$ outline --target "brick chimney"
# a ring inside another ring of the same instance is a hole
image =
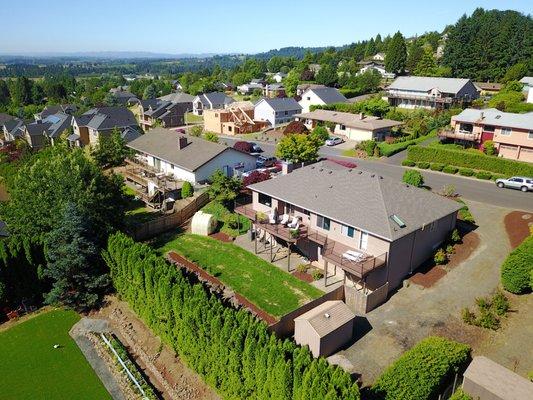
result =
[[[178,147],[180,150],[184,148],[188,145],[187,138],[183,136],[180,136],[178,140]]]

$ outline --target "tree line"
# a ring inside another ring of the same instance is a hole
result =
[[[268,332],[266,325],[244,310],[236,310],[228,306],[174,266],[169,264],[147,245],[135,242],[129,237],[119,232],[111,236],[104,257],[109,267],[113,284],[117,292],[147,324],[150,328],[175,350],[186,363],[204,378],[206,382],[217,389],[223,398],[262,399],[360,399],[357,383],[339,367],[330,365],[324,358],[313,359],[307,347],[299,347],[290,340],[281,340]]]

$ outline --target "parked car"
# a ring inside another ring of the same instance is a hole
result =
[[[500,188],[507,188],[518,189],[522,191],[522,192],[533,191],[533,178],[529,177],[513,177],[506,179],[498,179],[495,181],[496,185]]]
[[[343,139],[339,137],[329,137],[325,142],[326,145],[329,146],[334,146],[343,143]]]
[[[264,168],[273,166],[277,160],[277,158],[275,157],[271,157],[259,156],[256,161],[256,164],[257,168]]]
[[[262,148],[256,143],[254,142],[249,142],[249,143],[252,147],[252,153],[259,153],[263,152]]]

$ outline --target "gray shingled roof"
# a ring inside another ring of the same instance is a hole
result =
[[[527,76],[526,76],[518,81],[524,84],[526,84],[530,86],[533,86],[533,77]]]
[[[289,174],[270,180],[250,185],[250,189],[290,203],[355,228],[367,231],[386,240],[393,241],[437,220],[458,211],[462,206],[458,203],[427,191],[358,168],[354,169],[331,167],[331,162],[324,161],[297,170]],[[391,218],[394,214],[405,222],[406,227],[400,228]]]
[[[14,119],[16,118],[8,114],[2,113],[0,113],[0,127],[4,125],[5,123]]]
[[[163,128],[156,128],[151,130],[147,133],[132,141],[127,146],[137,151],[151,155],[173,164],[183,169],[193,172],[212,159],[225,151],[237,151],[221,144],[210,142],[200,138],[187,136],[188,144],[183,149],[179,149],[178,145],[179,139],[183,134]]]
[[[521,129],[533,131],[533,112],[526,113],[522,114],[502,112],[494,108],[486,109],[473,109],[469,108],[464,110],[459,114],[452,117],[455,121],[470,123],[482,123],[488,125]]]
[[[294,98],[263,98],[256,103],[256,107],[260,102],[265,102],[273,108],[277,112],[283,111],[302,110],[302,108]]]
[[[403,122],[387,119],[383,119],[373,116],[367,116],[363,115],[362,117],[358,114],[318,109],[308,113],[297,114],[295,117],[315,120],[318,121],[331,122],[349,127],[372,131],[379,129],[388,128],[403,125]]]
[[[234,99],[221,92],[212,92],[210,93],[206,93],[196,96],[195,101],[197,97],[204,105],[211,104],[215,105],[216,104],[228,104],[233,103]]]
[[[319,337],[323,337],[333,332],[355,318],[355,314],[350,309],[343,301],[337,300],[333,300],[331,301],[327,301],[294,319],[295,321],[300,320],[304,320],[308,322]]]
[[[316,94],[325,104],[342,103],[347,101],[346,97],[340,93],[337,89],[329,87],[325,87],[323,88],[313,88],[309,90]],[[304,95],[302,93],[302,98]]]
[[[159,99],[164,101],[168,101],[172,103],[192,103],[195,97],[191,95],[186,93],[180,92],[174,92],[176,93],[171,93],[167,95],[159,97]]]
[[[137,122],[132,112],[128,109],[124,107],[101,107],[99,108],[95,108],[88,111],[76,119],[77,123],[81,126],[87,126],[96,130],[107,130],[115,128],[124,128],[130,126],[137,126]]]
[[[417,76],[402,76],[395,79],[395,81],[387,88],[390,89],[428,92],[436,87],[441,92],[455,94],[459,92],[471,80],[462,78],[427,77]]]

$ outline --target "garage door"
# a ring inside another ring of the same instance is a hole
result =
[[[498,152],[501,157],[512,159],[517,159],[518,151],[518,146],[500,145]]]
[[[530,148],[522,147],[520,151],[519,158],[519,160],[533,163],[533,148]]]

